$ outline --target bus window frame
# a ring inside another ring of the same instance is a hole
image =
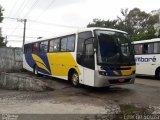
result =
[[[160,41],[156,41],[156,42],[136,43],[136,44],[134,44],[134,47],[136,45],[152,44],[152,43],[154,44],[154,43],[159,43],[160,44]],[[153,53],[142,53],[142,54],[137,54],[136,52],[134,52],[135,53],[135,55],[152,55],[152,54],[160,54],[160,52],[159,53],[154,53],[154,48],[153,48]],[[134,51],[135,51],[135,48],[134,48]],[[153,46],[154,47],[154,46]]]
[[[52,52],[49,51],[50,49],[50,41],[53,41],[59,39],[59,46],[60,44],[60,37],[56,38],[53,38],[49,40],[49,45],[48,53],[52,53],[60,52],[60,45],[58,51],[50,51]]]
[[[48,53],[49,49],[49,40],[43,40],[45,41],[40,41],[39,46],[39,53]],[[48,42],[47,48],[47,52],[41,52],[40,46],[42,42]]]
[[[53,53],[66,52],[75,52],[76,38],[76,34],[71,34],[69,35],[63,36],[61,37],[53,38],[49,40],[49,43],[48,46],[49,44],[48,49],[48,53]],[[75,37],[74,42],[74,46],[73,49],[74,47],[73,51],[61,51],[61,42],[62,38],[69,37],[71,36],[74,36]],[[50,47],[50,41],[55,40],[58,39],[60,40],[59,45],[59,50],[57,51],[53,51],[51,52],[49,51]]]
[[[42,41],[40,41],[32,43],[32,53],[40,53],[40,43]],[[35,44],[38,43],[38,47],[39,51],[37,51],[35,52],[33,48],[34,48],[34,44]]]
[[[35,54],[40,53],[53,53],[66,52],[75,52],[76,43],[77,39],[76,41],[77,38],[76,33],[74,34],[72,34],[60,37],[53,38],[45,40],[43,40],[31,43],[25,44],[25,46],[31,45],[32,46],[31,49],[32,47],[31,53],[37,53]],[[74,43],[73,50],[71,51],[61,51],[61,42],[62,38],[67,37],[71,37],[69,36],[74,36],[75,40],[74,38]],[[59,39],[60,41],[59,42],[59,46],[60,46],[58,51],[55,51],[49,52],[50,46],[50,41],[55,40],[55,39]],[[48,44],[47,48],[48,46],[47,51],[48,52],[41,52],[40,50],[40,46],[41,42],[46,42],[47,40]],[[36,45],[36,43],[40,44],[38,45],[39,51],[38,52],[34,52],[33,49],[35,43]],[[24,52],[25,54],[28,52]]]
[[[25,44],[24,47],[24,54],[33,53],[33,52],[32,49],[33,51],[32,45],[33,47],[33,43],[28,43],[30,44]],[[29,45],[31,48],[30,52],[27,51],[28,47]]]

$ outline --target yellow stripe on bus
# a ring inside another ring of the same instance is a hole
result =
[[[67,52],[60,52],[58,53],[47,53],[47,55],[51,71],[52,75],[55,76],[68,76],[68,73],[71,68],[74,68],[80,76],[80,74],[81,74],[77,64],[73,57],[71,53]]]
[[[121,66],[121,68],[127,68],[131,67],[131,69],[127,70],[121,70],[122,75],[126,75],[124,76],[128,75],[131,75],[133,72],[134,70],[135,72],[136,68],[135,66]]]
[[[45,65],[45,64],[42,59],[38,56],[34,54],[32,54],[32,56],[34,60],[36,63],[36,64],[38,67],[43,69],[50,73],[50,72],[46,66]]]

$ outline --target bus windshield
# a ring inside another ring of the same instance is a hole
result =
[[[127,34],[125,33],[118,32],[114,31],[98,30],[96,30],[95,33],[97,37],[98,41],[97,56],[97,63],[99,64],[116,65],[135,65],[134,55],[133,48],[131,44],[131,42]]]

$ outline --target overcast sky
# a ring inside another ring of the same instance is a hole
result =
[[[4,9],[4,17],[6,17],[28,19],[27,24],[26,37],[26,41],[31,41],[36,40],[37,37],[45,37],[63,33],[77,29],[80,27],[86,27],[89,22],[92,22],[93,19],[96,18],[107,20],[109,19],[111,20],[116,18],[121,15],[120,12],[121,8],[127,8],[130,10],[136,7],[140,8],[140,9],[149,13],[153,10],[158,10],[160,7],[160,1],[158,0],[0,0],[0,4]],[[19,47],[22,45],[22,41],[23,29],[23,23],[16,20],[8,19],[4,19],[2,24],[0,24],[2,28],[2,34],[8,36],[8,46]]]

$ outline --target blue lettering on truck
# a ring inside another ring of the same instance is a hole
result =
[[[156,62],[156,59],[154,55],[153,58],[149,58],[139,57],[135,57],[136,62]]]

